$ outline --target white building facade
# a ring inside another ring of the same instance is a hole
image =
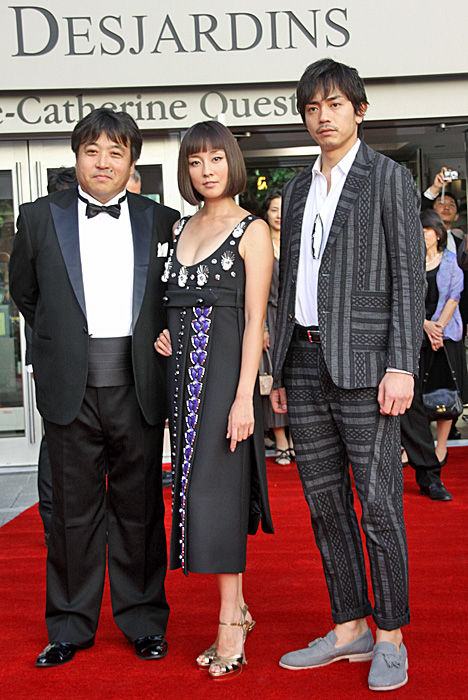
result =
[[[249,172],[263,173],[266,184],[271,168],[305,166],[317,150],[304,128],[295,106],[295,87],[306,65],[326,56],[356,67],[364,79],[370,104],[365,122],[365,139],[372,147],[409,166],[420,189],[427,187],[443,164],[460,173],[454,187],[458,195],[465,198],[468,119],[468,17],[464,0],[453,0],[448,13],[437,1],[369,0],[268,0],[257,10],[244,0],[206,0],[200,7],[178,0],[165,5],[148,0],[82,0],[78,5],[67,0],[34,0],[37,4],[20,5],[1,4],[0,13],[0,265],[0,466],[36,464],[42,424],[35,408],[33,380],[25,371],[23,325],[8,294],[8,262],[19,204],[47,194],[47,178],[56,167],[74,165],[69,136],[75,124],[93,108],[105,106],[132,114],[143,133],[144,145],[139,165],[146,194],[186,213],[191,210],[177,192],[177,157],[181,137],[190,125],[200,120],[217,119],[233,130],[243,150]]]

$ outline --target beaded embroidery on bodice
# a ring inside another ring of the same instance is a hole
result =
[[[177,283],[180,288],[191,287],[201,288],[207,284],[215,286],[231,286],[227,283],[227,272],[233,279],[238,275],[237,271],[232,269],[238,255],[237,245],[247,227],[255,217],[253,215],[249,215],[240,222],[214,252],[201,261],[190,266],[182,265],[177,259],[177,244],[181,233],[187,222],[191,217],[182,217],[174,233],[174,241],[162,277],[163,282]]]

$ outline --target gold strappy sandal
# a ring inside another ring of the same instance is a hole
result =
[[[215,657],[216,657],[217,649],[215,644],[210,647],[210,648],[206,650],[197,658],[196,662],[199,669],[204,670],[208,670]]]
[[[256,624],[256,620],[251,620],[250,624],[247,620],[245,620],[248,610],[248,606],[245,604],[243,608],[241,610],[243,611],[244,617],[245,622],[244,623],[246,630],[246,634],[245,641],[246,641],[248,637],[252,632]]]
[[[245,617],[247,610],[246,604],[241,610],[241,620],[235,623],[229,623],[219,622],[220,625],[229,626],[238,626],[242,627],[243,636],[242,643],[242,652],[229,656],[222,656],[217,653],[209,667],[209,675],[214,680],[223,680],[237,676],[242,672],[242,666],[247,664],[245,653],[245,642],[247,637],[248,631],[252,631],[255,625],[245,621]]]
[[[200,654],[196,661],[197,665],[200,670],[208,670],[216,655],[217,651],[216,643],[211,646],[211,647]],[[252,619],[251,623],[245,622],[246,628],[246,640],[252,632],[256,625],[256,621]],[[246,604],[244,607],[244,614],[247,614],[248,607]]]

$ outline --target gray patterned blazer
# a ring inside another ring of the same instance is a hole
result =
[[[378,386],[388,366],[417,374],[425,311],[425,244],[419,217],[419,196],[410,171],[362,143],[346,179],[335,214],[320,268],[318,286],[318,313],[323,352],[329,372],[335,384],[348,389]],[[311,183],[312,164],[286,184],[283,191],[280,267],[280,289],[274,355],[275,388],[282,385],[282,370],[294,329],[296,284],[304,209]]]

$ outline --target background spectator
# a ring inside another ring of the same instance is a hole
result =
[[[261,367],[262,372],[270,372],[265,354],[267,351],[272,355],[275,339],[275,329],[278,299],[281,220],[281,207],[282,199],[280,190],[274,189],[267,194],[263,202],[261,214],[268,224],[274,251],[274,266],[269,295],[265,327],[262,362]],[[277,464],[284,465],[289,464],[295,457],[285,430],[289,423],[287,414],[276,414],[272,408],[269,397],[263,395],[262,400],[264,425],[265,431],[273,430],[276,446],[276,455],[275,460]]]
[[[426,245],[426,273],[428,285],[426,296],[426,318],[424,322],[424,335],[420,359],[419,386],[422,390],[422,382],[426,372],[431,368],[427,386],[427,391],[446,386],[451,386],[451,376],[446,360],[445,352],[441,349],[445,346],[461,392],[464,404],[468,401],[468,381],[464,348],[462,341],[463,332],[461,315],[458,307],[461,293],[463,289],[463,274],[457,263],[456,255],[446,249],[447,233],[441,218],[435,211],[426,210],[421,213],[421,221],[423,226]],[[452,421],[438,421],[436,454],[443,467],[448,456],[446,444]]]

